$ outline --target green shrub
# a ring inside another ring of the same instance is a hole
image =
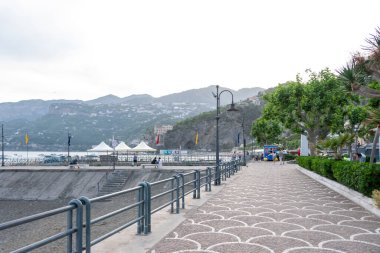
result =
[[[310,169],[311,165],[311,157],[301,156],[300,156],[296,158],[297,163],[302,167],[308,169]]]
[[[367,196],[371,196],[372,192],[377,189],[380,189],[380,165],[376,164],[363,163],[350,161],[340,161],[319,157],[297,157],[297,162],[300,166],[304,168],[315,172],[325,177],[336,181]]]
[[[284,156],[284,160],[286,161],[295,160],[297,156],[296,155],[286,154]]]
[[[351,167],[352,167],[354,163],[358,163],[359,162],[340,161],[336,161],[332,166],[333,176],[335,180],[350,188],[357,190],[357,179],[354,178],[356,177],[352,172]]]
[[[319,174],[325,177],[333,180],[335,179],[333,175],[332,166],[335,161],[331,159],[326,159],[327,158],[320,160],[319,166],[320,164],[319,170]]]

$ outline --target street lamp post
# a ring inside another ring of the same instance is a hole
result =
[[[359,126],[357,123],[354,127],[355,137],[355,154],[359,153],[358,152],[358,134]]]
[[[2,125],[2,130],[1,128],[2,134],[2,159],[1,166],[5,167],[3,166],[5,166],[4,159],[4,138],[3,123]]]
[[[227,90],[223,90],[219,92],[219,87],[217,84],[216,89],[216,94],[213,93],[213,94],[217,101],[216,108],[216,156],[216,172],[214,184],[216,185],[220,185],[221,183],[221,176],[219,162],[220,164],[219,153],[219,133],[220,105],[220,95],[224,92],[228,92],[231,94],[232,98],[232,102],[228,111],[238,111],[235,107],[233,99],[233,95],[231,91]]]
[[[243,143],[243,166],[246,166],[246,142],[244,128],[244,117],[243,115],[242,123],[242,127]]]
[[[70,165],[70,151],[71,139],[72,137],[70,133],[68,131],[68,165]]]

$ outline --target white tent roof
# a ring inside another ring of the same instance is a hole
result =
[[[131,148],[122,141],[123,142],[121,142],[115,147],[115,151],[129,151],[133,149]]]
[[[97,152],[104,152],[111,151],[111,152],[114,150],[102,141],[100,144],[93,148],[88,150],[88,151]]]
[[[155,149],[150,147],[143,141],[141,141],[137,146],[132,149],[132,151],[136,151],[139,152],[137,151],[146,152],[153,152],[157,150]]]

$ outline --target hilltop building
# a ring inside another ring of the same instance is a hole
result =
[[[167,131],[171,130],[173,129],[173,125],[162,125],[160,126],[155,126],[154,129],[154,134],[157,135],[163,135],[167,133]]]
[[[252,102],[252,103],[256,105],[260,105],[261,102],[260,101],[259,97],[255,96],[251,96],[253,97],[249,97],[248,100]]]

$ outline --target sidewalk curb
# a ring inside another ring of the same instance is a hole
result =
[[[347,187],[335,181],[328,179],[317,174],[311,171],[307,170],[303,168],[298,165],[296,165],[296,169],[302,173],[306,175],[340,194],[347,198],[353,202],[359,205],[368,211],[377,216],[380,217],[380,209],[377,208],[373,199],[367,197],[362,194]]]

